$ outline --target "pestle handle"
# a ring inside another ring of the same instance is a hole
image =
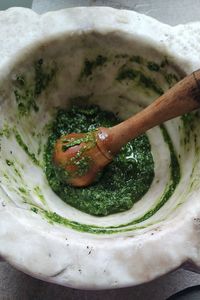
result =
[[[186,113],[188,113],[200,107],[200,69],[187,76],[166,92],[145,109],[121,123],[111,128],[107,129],[107,134],[109,135],[109,139],[105,139],[104,145],[104,149],[106,148],[108,152],[114,154],[118,152],[124,144],[133,139],[155,126],[159,125],[164,122]],[[103,133],[104,128],[101,128]]]

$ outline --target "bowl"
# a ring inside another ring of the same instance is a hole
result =
[[[146,282],[182,266],[200,270],[199,238],[200,222],[200,203],[199,199],[200,183],[200,142],[199,133],[200,125],[198,112],[177,118],[147,132],[151,145],[155,176],[148,192],[127,211],[100,217],[85,213],[63,202],[50,188],[45,173],[43,156],[52,122],[58,109],[68,109],[72,103],[97,104],[102,108],[119,114],[124,119],[141,110],[183,77],[198,68],[200,59],[199,43],[200,23],[194,23],[172,27],[161,23],[149,17],[130,11],[101,7],[75,8],[52,12],[39,16],[29,9],[13,8],[0,13],[1,30],[0,93],[1,108],[0,129],[1,150],[0,155],[1,174],[0,191],[0,255],[19,270],[43,280],[75,288],[88,289],[100,289],[126,287]],[[87,62],[94,67],[89,73],[84,73]]]

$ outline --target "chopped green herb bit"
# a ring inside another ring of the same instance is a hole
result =
[[[166,74],[165,73],[165,78],[166,80],[169,85],[170,86],[171,86],[178,82],[179,80],[176,74],[170,73]]]
[[[120,81],[127,79],[131,79],[129,80],[135,79],[138,75],[138,71],[137,71],[133,69],[128,68],[126,69],[122,69],[118,74],[116,79]]]
[[[18,189],[21,193],[26,194],[28,194],[27,190],[25,188],[21,187],[18,188]]]
[[[100,55],[98,55],[95,60],[90,60],[86,59],[84,63],[84,66],[80,76],[81,78],[85,76],[86,77],[90,76],[94,70],[95,69],[98,67],[103,66],[107,60],[107,57]]]
[[[68,147],[65,145],[62,146],[62,151],[65,152],[67,151]]]
[[[31,207],[31,211],[37,214],[38,213],[38,209],[35,207]]]
[[[7,123],[4,123],[3,127],[0,131],[0,136],[6,136],[4,137],[9,138],[11,135],[11,131],[12,133],[11,129]]]
[[[14,168],[14,170],[17,176],[21,179],[22,179],[22,175],[21,174],[17,168]]]
[[[8,166],[13,166],[14,164],[14,162],[7,159],[6,158],[6,162]]]
[[[160,69],[160,67],[157,63],[153,62],[148,62],[147,65],[148,69],[152,71],[158,72]]]

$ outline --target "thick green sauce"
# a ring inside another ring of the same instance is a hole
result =
[[[165,206],[164,205],[173,194],[180,180],[181,175],[180,168],[176,152],[173,146],[173,144],[169,134],[165,126],[162,124],[161,129],[166,146],[169,148],[170,154],[171,162],[169,166],[170,170],[170,177],[165,189],[163,193],[156,202],[154,206],[145,213],[138,218],[131,221],[132,222],[117,225],[115,226],[97,226],[93,224],[85,224],[73,221],[63,217],[54,212],[47,211],[39,209],[44,217],[50,222],[55,223],[61,224],[68,227],[78,231],[91,233],[96,234],[111,234],[123,232],[133,231],[133,230],[145,228],[148,225],[139,224],[148,219],[157,213],[161,207]]]
[[[120,121],[113,113],[100,110],[98,106],[82,107],[75,106],[69,111],[59,111],[56,118],[53,128],[53,132],[49,138],[45,154],[46,173],[49,183],[52,188],[64,201],[80,210],[93,215],[103,216],[124,211],[130,209],[136,201],[138,201],[148,190],[154,177],[154,164],[148,137],[144,135],[128,143],[116,157],[112,163],[107,166],[96,183],[86,188],[74,188],[62,182],[61,173],[52,162],[52,154],[54,149],[55,141],[63,135],[74,132],[85,132],[92,131],[96,128],[102,126],[109,127],[115,125]]]

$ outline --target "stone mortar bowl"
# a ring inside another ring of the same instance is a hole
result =
[[[198,113],[173,120],[165,124],[165,137],[159,127],[153,129],[148,132],[155,164],[155,177],[149,191],[128,211],[104,217],[94,217],[79,211],[63,202],[49,187],[44,171],[43,154],[49,131],[49,126],[58,108],[66,108],[77,99],[83,103],[96,103],[105,109],[120,113],[121,118],[126,118],[146,106],[183,76],[199,68],[200,56],[200,22],[172,27],[162,24],[152,18],[129,11],[95,7],[93,8],[76,8],[48,13],[40,16],[28,9],[14,8],[0,13],[1,36],[0,59],[0,146],[0,168],[1,172],[0,193],[0,255],[18,269],[37,278],[67,286],[84,289],[100,289],[132,286],[149,281],[181,266],[189,266],[199,270],[200,266],[200,150],[200,125]],[[80,77],[86,59],[93,61],[100,56],[107,57],[106,63],[96,66],[92,76]],[[116,79],[118,72],[124,68],[140,72],[140,77],[129,76],[120,81]],[[42,83],[43,89],[38,88],[37,71],[39,65],[46,79]],[[180,181],[177,183],[177,172],[174,168],[174,160],[180,164]]]

